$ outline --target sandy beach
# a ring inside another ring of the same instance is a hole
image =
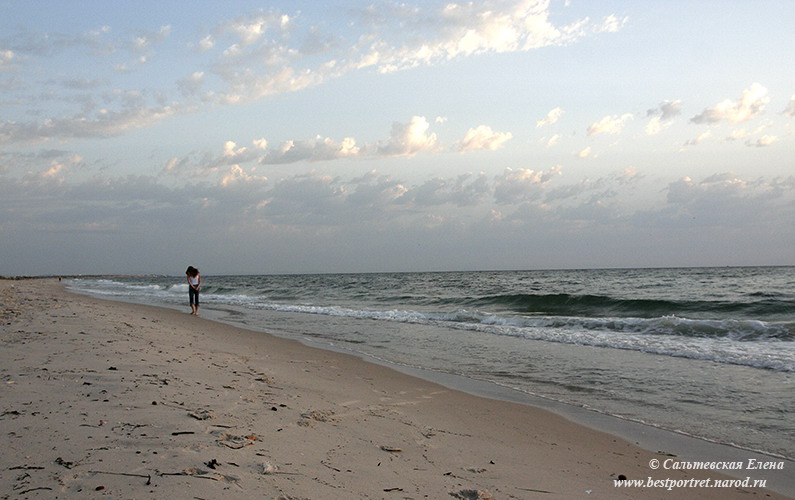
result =
[[[2,334],[2,459],[0,463],[0,498],[272,498],[297,499],[378,498],[402,499],[659,498],[788,498],[765,488],[689,486],[729,478],[713,470],[651,470],[650,461],[676,460],[670,453],[645,450],[618,437],[581,426],[545,410],[466,394],[349,355],[312,348],[300,343],[215,322],[170,309],[99,300],[66,292],[55,280],[0,281],[0,330]],[[684,487],[615,487],[619,479],[691,482]],[[763,471],[747,471],[752,480],[764,478]]]

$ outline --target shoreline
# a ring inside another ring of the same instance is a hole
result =
[[[795,497],[795,477],[789,471],[795,470],[795,462],[791,458],[774,453],[716,441],[710,439],[591,409],[570,404],[565,402],[518,390],[494,382],[397,363],[307,337],[297,339],[274,331],[266,334],[296,341],[310,347],[357,357],[366,362],[381,365],[393,370],[478,397],[514,403],[542,409],[580,425],[621,438],[649,451],[674,452],[678,458],[691,462],[700,462],[705,460],[736,463],[751,460],[759,462],[780,461],[785,462],[785,470],[767,472],[769,478],[779,485],[778,492]],[[222,323],[252,330],[250,326],[222,316],[229,313],[229,309],[205,306],[205,318]],[[748,477],[743,470],[726,470],[725,474],[738,478]]]
[[[428,498],[576,498],[673,498],[748,498],[754,494],[785,499],[770,489],[749,488],[616,488],[614,478],[694,480],[728,478],[717,471],[650,470],[649,460],[683,459],[647,451],[618,437],[591,429],[536,406],[476,396],[349,354],[324,349],[162,307],[104,300],[68,292],[55,281],[0,281],[0,300],[4,334],[3,366],[4,398],[1,422],[7,450],[1,466],[5,497],[23,490],[29,498],[49,498],[55,490],[65,498],[80,497],[91,491],[125,497],[154,498],[170,494],[215,498],[234,492],[268,498]],[[746,471],[755,479],[765,477],[760,471]]]

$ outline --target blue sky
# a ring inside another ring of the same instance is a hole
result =
[[[0,275],[103,273],[179,273],[190,263],[208,274],[795,264],[795,64],[794,2],[788,1],[577,1],[488,0],[460,2],[327,1],[143,2],[0,1]]]

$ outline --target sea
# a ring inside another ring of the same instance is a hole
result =
[[[559,270],[263,275],[226,276],[203,274],[202,315],[239,326],[358,355],[377,362],[470,380],[602,415],[608,415],[708,441],[791,459],[795,454],[795,267],[729,267],[717,268]],[[69,289],[99,297],[189,310],[186,277],[179,275],[67,279]]]

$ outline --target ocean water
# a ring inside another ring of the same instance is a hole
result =
[[[583,408],[718,442],[789,458],[795,455],[795,267],[644,269],[233,276],[203,275],[202,314],[230,323],[348,351],[390,363],[463,376]],[[69,279],[70,289],[106,298],[188,309],[184,276]]]

